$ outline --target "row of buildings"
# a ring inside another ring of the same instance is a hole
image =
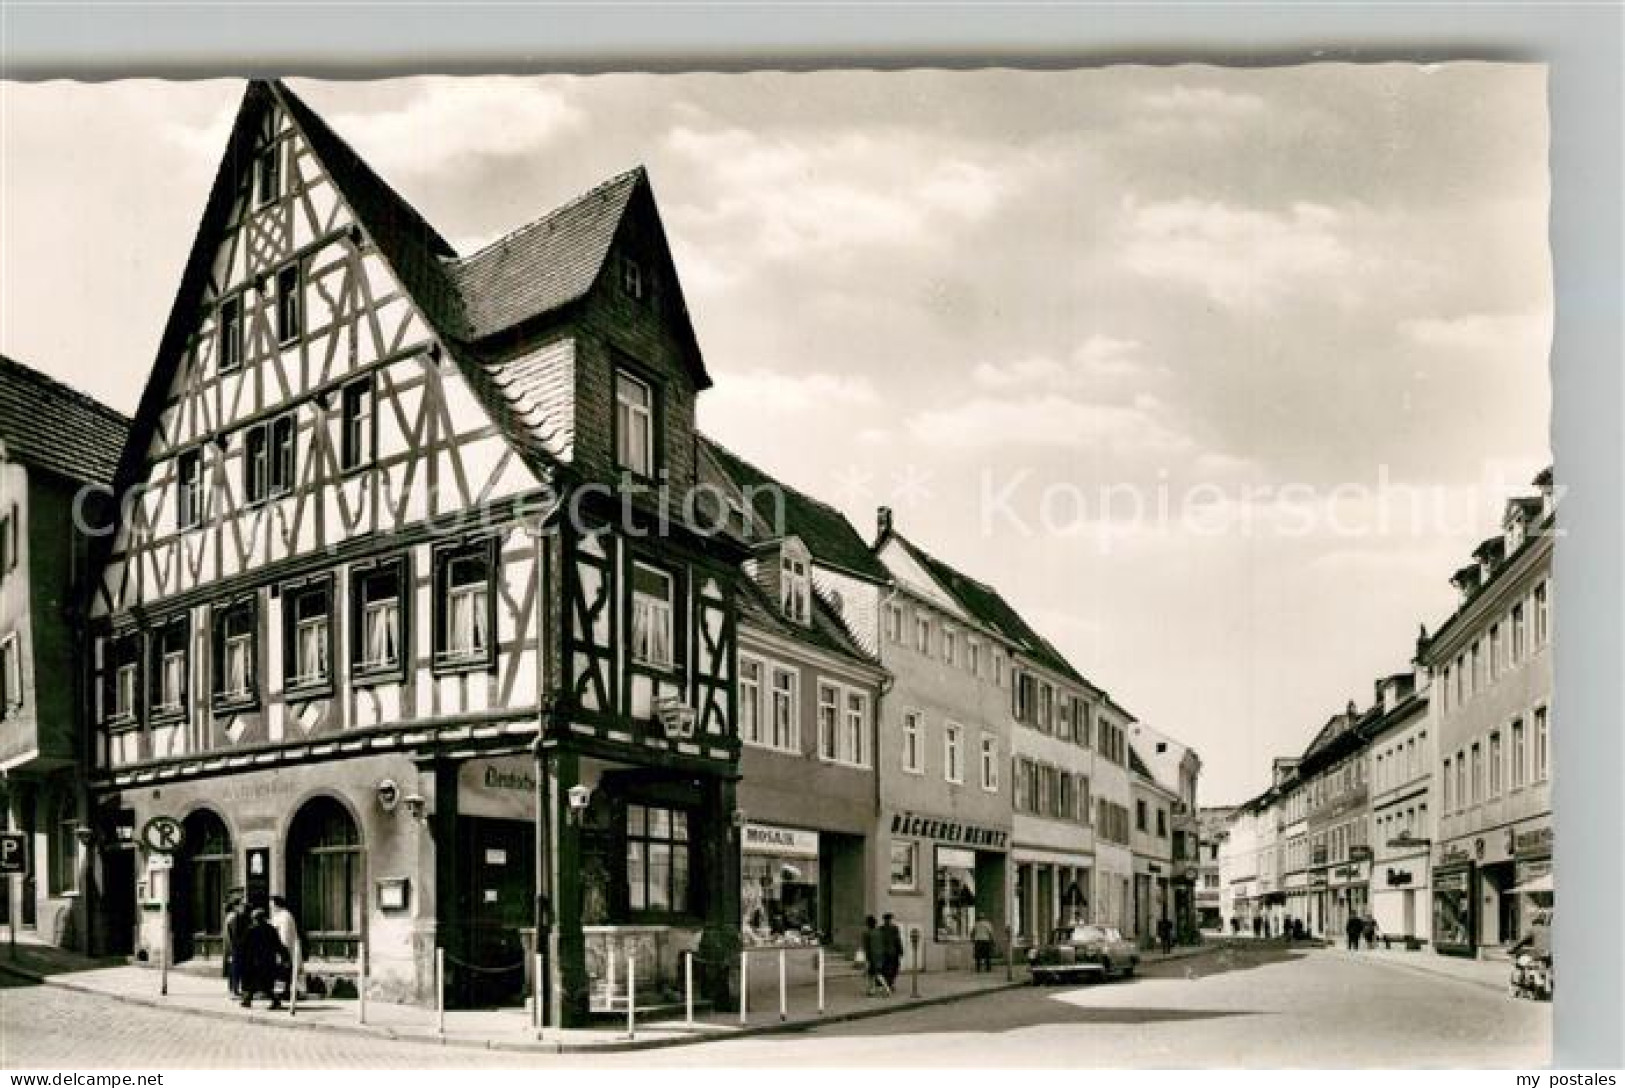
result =
[[[925,970],[965,965],[978,918],[1022,943],[1067,920],[1101,920],[1147,936],[1164,917],[1195,928],[1197,754],[1137,719],[1068,661],[992,587],[943,563],[881,512],[870,540],[831,507],[778,481],[695,430],[695,402],[711,384],[646,175],[628,172],[471,255],[460,255],[286,86],[255,81],[242,101],[136,415],[128,422],[14,363],[3,367],[5,720],[0,725],[8,824],[31,839],[32,870],[4,904],[50,940],[109,953],[207,964],[222,955],[222,902],[285,895],[301,923],[310,973],[394,998],[430,1000],[436,948],[446,953],[453,999],[478,1004],[518,998],[533,948],[547,956],[542,988],[551,1023],[576,1024],[614,999],[612,958],[636,957],[640,989],[668,987],[692,948],[711,998],[729,1001],[729,966],[742,945],[822,942],[854,949],[866,914],[895,913]]]
[[[1265,918],[1278,933],[1285,918],[1303,920],[1315,934],[1339,938],[1350,915],[1374,917],[1381,933],[1441,952],[1472,956],[1503,949],[1527,934],[1530,910],[1552,904],[1551,769],[1553,482],[1549,468],[1533,481],[1539,492],[1508,501],[1500,532],[1482,542],[1454,577],[1458,607],[1431,635],[1423,628],[1408,671],[1378,679],[1368,708],[1350,704],[1323,724],[1301,755],[1274,759],[1269,788],[1236,808],[1203,813],[1214,826],[1212,888],[1220,923],[1251,929],[1255,918]]]

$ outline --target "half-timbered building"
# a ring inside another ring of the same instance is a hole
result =
[[[105,843],[136,847],[126,886],[107,889],[131,908],[130,951],[180,960],[220,955],[221,903],[236,888],[252,899],[285,896],[301,925],[308,974],[342,985],[359,974],[381,995],[429,1000],[435,948],[445,951],[451,997],[474,1003],[518,998],[535,948],[547,954],[542,990],[553,1022],[576,1023],[611,1000],[609,960],[637,956],[641,984],[668,982],[684,948],[729,949],[738,938],[734,602],[741,551],[696,504],[695,398],[710,385],[646,174],[633,169],[471,255],[461,256],[298,97],[277,81],[249,84],[202,218],[118,474],[124,514],[108,540],[90,610],[89,713],[95,725],[92,774]],[[144,830],[179,821],[178,851]],[[720,999],[726,974],[705,979]]]

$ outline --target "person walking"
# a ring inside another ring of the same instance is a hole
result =
[[[1159,942],[1163,955],[1169,955],[1173,949],[1175,929],[1171,919],[1165,916],[1158,920],[1156,929]]]
[[[241,991],[240,1006],[250,1008],[255,997],[262,994],[270,1000],[270,1009],[276,1010],[282,1007],[277,988],[283,965],[288,955],[270,921],[265,908],[255,908],[242,936],[238,951],[240,963],[239,976]]]
[[[866,983],[866,996],[874,996],[878,991],[883,995],[890,995],[890,986],[884,977],[883,969],[886,953],[884,934],[878,927],[873,914],[865,917],[865,926],[860,945],[865,961]]]
[[[250,920],[247,903],[242,897],[234,896],[227,902],[222,928],[223,950],[223,970],[227,979],[230,994],[235,997],[240,996],[242,988],[241,953],[242,941]]]
[[[1368,949],[1374,949],[1378,933],[1377,925],[1373,915],[1367,915],[1364,920],[1363,925],[1363,932],[1366,943]]]
[[[302,955],[297,923],[282,896],[271,896],[271,907],[268,920],[277,935],[286,957],[282,968],[286,985],[286,992],[291,1000],[299,981],[299,974],[302,964]]]
[[[1255,939],[1262,938],[1263,919],[1261,916],[1254,916],[1252,926]]]
[[[974,923],[972,934],[975,968],[978,973],[985,971],[991,972],[995,943],[995,934],[993,925],[987,918],[981,917]]]
[[[902,934],[891,913],[885,913],[881,929],[883,944],[882,972],[888,993],[895,989],[896,980],[900,970],[904,949]]]
[[[1345,930],[1347,941],[1347,949],[1351,951],[1358,951],[1360,940],[1364,932],[1365,926],[1363,921],[1358,915],[1351,912],[1345,926]]]

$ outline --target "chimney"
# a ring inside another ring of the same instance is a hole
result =
[[[1543,516],[1551,513],[1555,502],[1555,492],[1552,466],[1548,466],[1535,477],[1533,484],[1539,489],[1541,498]]]
[[[892,509],[887,506],[879,506],[876,513],[876,521],[877,539],[883,538],[892,532],[893,524],[893,516]]]

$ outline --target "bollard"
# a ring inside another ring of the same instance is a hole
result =
[[[627,1017],[628,1041],[635,1040],[635,956],[629,952],[627,959]]]
[[[748,967],[749,957],[747,952],[742,949],[740,953],[740,1008],[739,1012],[741,1025],[746,1025],[748,1017]]]
[[[534,969],[532,993],[533,1015],[534,1026],[538,1039],[541,1039],[545,1030],[545,1011],[543,1005],[543,977],[544,961],[543,954],[539,952],[534,955]]]
[[[443,1036],[445,1032],[444,970],[444,949],[436,946],[435,953],[434,974],[436,994],[436,1004],[437,1032]]]
[[[297,947],[290,953],[288,989],[289,1014],[291,1018],[297,1015],[298,987],[301,962]]]
[[[1006,929],[1006,978],[1008,982],[1013,980],[1013,928],[1007,924]]]
[[[606,943],[607,969],[606,1000],[608,1009],[612,1011],[616,990],[615,948],[613,941],[609,939]]]
[[[912,948],[911,996],[917,998],[919,994],[918,984],[919,970],[919,948],[921,941],[920,929],[916,927],[910,929],[910,941]]]
[[[686,1024],[692,1028],[694,1022],[693,971],[694,952],[690,950],[685,953],[685,1004]]]
[[[782,1023],[787,1020],[786,956],[785,950],[781,947],[778,952],[779,1012],[780,1019]]]
[[[167,900],[161,917],[163,926],[162,938],[160,942],[160,996],[167,996],[169,991],[168,983],[169,961],[169,947],[171,939],[171,928],[168,915]]]
[[[821,945],[817,951],[817,1012],[820,1017],[824,1014],[826,1005],[825,994],[825,950]]]
[[[357,994],[358,1023],[365,1025],[367,1018],[367,995],[369,967],[369,949],[364,941],[360,949],[358,969]]]

